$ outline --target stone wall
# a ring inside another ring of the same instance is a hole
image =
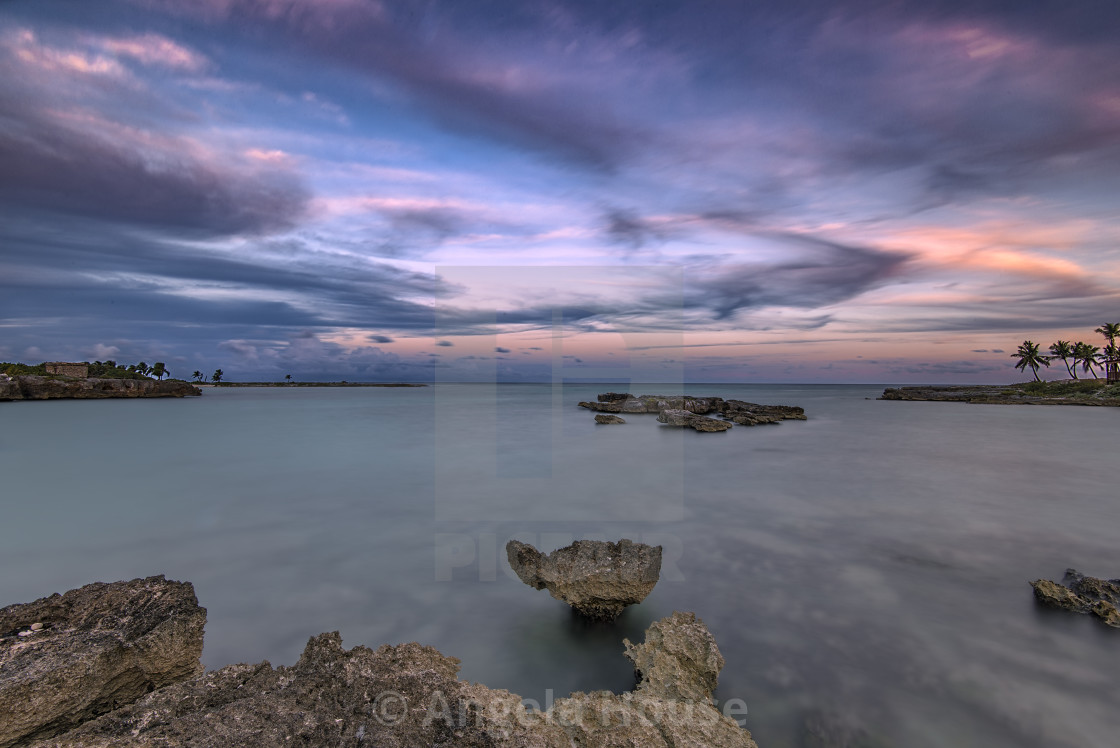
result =
[[[89,366],[85,363],[52,362],[48,362],[44,364],[47,373],[53,375],[81,378],[87,378]]]

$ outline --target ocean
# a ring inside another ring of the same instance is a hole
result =
[[[627,415],[624,426],[598,426],[578,402],[609,390],[672,394],[682,386],[580,384],[444,384],[423,388],[211,388],[195,399],[19,402],[0,404],[0,564],[0,607],[87,584],[159,574],[192,582],[208,616],[203,661],[211,669],[235,662],[294,663],[310,635],[338,629],[347,646],[420,641],[462,660],[461,677],[512,691],[543,705],[573,690],[629,690],[635,675],[622,653],[622,638],[640,641],[648,624],[676,610],[693,611],[709,625],[726,660],[716,699],[746,705],[745,723],[763,748],[816,745],[921,746],[1106,746],[1116,744],[1115,707],[1120,701],[1120,633],[1091,618],[1038,608],[1028,582],[1041,577],[1060,580],[1067,566],[1098,577],[1120,577],[1117,409],[876,401],[884,385],[688,385],[684,392],[804,407],[810,420],[706,434],[660,427],[653,415]],[[630,539],[664,546],[663,577],[651,595],[612,624],[585,624],[562,603],[517,581],[505,562],[504,544],[513,536],[549,551],[577,539]]]

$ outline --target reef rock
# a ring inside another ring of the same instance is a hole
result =
[[[567,603],[583,615],[595,619],[611,620],[617,617],[627,605],[639,603],[650,593],[658,581],[662,557],[662,547],[635,543],[628,539],[622,539],[618,543],[582,540],[544,555],[531,545],[512,540],[506,545],[507,557],[511,567],[522,581],[538,590],[546,588],[553,597]]]
[[[1042,579],[1031,582],[1037,600],[1047,606],[1079,613],[1091,613],[1097,616],[1108,625],[1120,628],[1120,579],[1106,580],[1085,576],[1073,569],[1067,569],[1062,584]]]
[[[338,632],[313,637],[295,666],[272,668],[268,663],[229,666],[156,691],[136,703],[103,716],[45,745],[67,748],[108,748],[112,746],[269,746],[285,745],[404,748],[423,746],[550,748],[592,746],[758,748],[748,732],[712,706],[710,697],[722,660],[707,628],[690,613],[677,613],[650,626],[644,645],[626,645],[640,673],[679,674],[687,689],[644,678],[635,691],[617,695],[609,692],[577,693],[557,700],[547,711],[527,709],[518,695],[458,680],[459,661],[416,643],[344,650]]]
[[[667,411],[685,411],[694,416],[717,415],[740,425],[751,426],[777,423],[783,420],[806,420],[804,409],[796,406],[764,405],[737,400],[727,400],[713,396],[695,396],[633,395],[626,393],[605,393],[598,395],[597,402],[580,402],[579,406],[596,412],[609,413],[650,413],[659,415]],[[727,428],[708,425],[697,430],[721,431]]]
[[[92,399],[119,398],[181,397],[202,395],[200,389],[184,381],[170,380],[95,378],[82,379],[56,378],[28,375],[20,375],[0,384],[0,400]]]
[[[154,577],[110,584],[96,583],[66,593],[0,609],[0,748],[24,743],[33,739],[51,737],[168,684],[191,677],[202,670],[200,662],[206,611],[198,605],[192,585]]]
[[[660,412],[657,417],[658,421],[670,426],[681,427],[688,427],[703,432],[716,432],[725,431],[733,427],[731,422],[698,415],[688,410],[676,409],[667,409]]]
[[[624,424],[627,422],[622,418],[616,415],[602,414],[597,414],[594,419],[596,424]]]

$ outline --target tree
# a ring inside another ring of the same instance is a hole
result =
[[[285,377],[285,381],[288,383],[290,383],[292,379],[292,378],[291,374],[286,374]]]
[[[199,370],[195,370],[192,375],[192,379],[198,382],[201,382],[203,378],[203,374]]]
[[[1041,381],[1038,372],[1040,366],[1050,366],[1050,359],[1040,353],[1039,344],[1036,344],[1029,340],[1025,340],[1018,348],[1017,352],[1010,357],[1020,359],[1015,368],[1025,371],[1028,367],[1032,370],[1036,381]]]
[[[1059,340],[1049,347],[1049,351],[1055,357],[1061,359],[1067,370],[1072,378],[1076,378],[1074,371],[1070,368],[1069,359],[1073,357],[1074,353],[1072,344],[1068,341]]]
[[[143,361],[139,361],[141,362],[137,363],[135,369],[139,374],[147,376],[150,371],[150,367]]]
[[[221,368],[215,370],[211,377],[212,381],[215,383],[220,383],[224,374]]]
[[[1073,355],[1075,377],[1076,373],[1077,362],[1081,363],[1083,372],[1091,373],[1095,379],[1098,378],[1094,368],[1098,364],[1099,347],[1083,342],[1077,342],[1074,346],[1074,357]]]
[[[1106,362],[1110,359],[1114,361],[1120,352],[1117,347],[1116,339],[1120,336],[1120,323],[1105,323],[1100,327],[1096,328],[1095,331],[1103,335],[1106,339],[1108,343],[1101,357],[1102,362]],[[1113,380],[1116,376],[1117,363],[1104,363],[1104,367],[1106,371],[1106,378]]]
[[[150,373],[155,376],[158,380],[162,380],[162,377],[169,374],[163,362],[157,362],[151,367]]]

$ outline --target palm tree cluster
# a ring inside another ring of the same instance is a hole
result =
[[[153,376],[161,380],[163,376],[170,376],[170,372],[166,367],[164,362],[157,362],[150,366],[145,361],[141,361],[136,364],[128,366],[126,370],[132,371],[144,376]]]
[[[1095,368],[1105,369],[1108,379],[1116,379],[1120,374],[1117,367],[1120,363],[1120,351],[1116,342],[1120,335],[1120,323],[1106,323],[1093,330],[1106,338],[1107,344],[1104,349],[1082,341],[1074,342],[1060,340],[1050,345],[1049,349],[1050,357],[1040,351],[1040,345],[1028,340],[1024,341],[1011,357],[1019,360],[1014,367],[1025,372],[1029,368],[1032,372],[1036,381],[1040,381],[1038,372],[1041,366],[1049,367],[1051,362],[1056,359],[1062,361],[1072,379],[1078,379],[1078,367],[1080,363],[1082,373],[1091,373],[1094,379],[1098,378]]]

